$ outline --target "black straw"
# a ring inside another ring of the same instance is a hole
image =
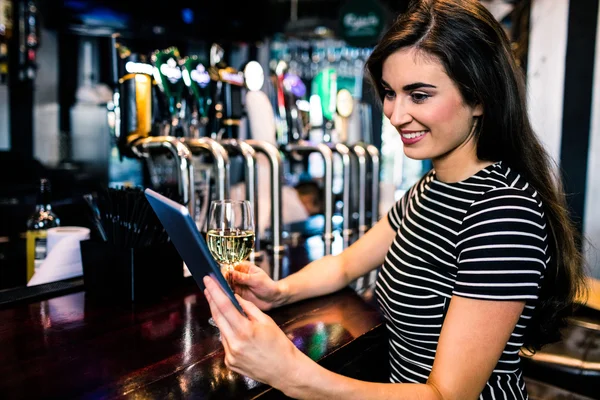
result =
[[[84,199],[90,208],[92,223],[101,240],[122,248],[134,248],[145,247],[168,242],[169,238],[164,228],[151,208],[145,196],[142,188],[134,187],[120,187],[116,188],[104,188],[93,194],[84,194]],[[180,200],[174,194],[167,190],[161,194],[176,201]]]

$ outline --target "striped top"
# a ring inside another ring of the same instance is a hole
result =
[[[378,301],[385,316],[390,337],[390,382],[426,382],[432,367],[441,330],[452,295],[484,300],[504,301],[524,300],[526,306],[494,370],[479,399],[528,399],[520,366],[519,350],[523,344],[523,335],[532,316],[544,271],[550,259],[546,223],[538,193],[523,178],[500,162],[483,169],[466,180],[455,183],[445,183],[438,180],[433,169],[416,183],[390,211],[388,217],[390,224],[397,233],[378,276],[376,291]]]

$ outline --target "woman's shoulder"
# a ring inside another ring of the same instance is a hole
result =
[[[482,181],[487,185],[486,190],[483,191],[481,198],[477,201],[491,201],[494,199],[509,203],[525,201],[529,203],[534,204],[538,207],[542,207],[541,199],[534,187],[530,185],[526,177],[502,162],[498,162],[487,169]]]
[[[484,174],[482,181],[486,186],[472,202],[464,217],[463,224],[470,219],[469,223],[474,223],[489,219],[496,220],[514,219],[527,220],[538,225],[544,225],[544,212],[541,197],[529,183],[526,178],[503,163],[497,163]]]

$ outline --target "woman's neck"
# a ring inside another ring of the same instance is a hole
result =
[[[468,142],[441,157],[431,160],[438,180],[447,183],[453,183],[462,181],[472,176],[482,169],[495,163],[495,161],[488,161],[480,160],[477,156],[475,140],[469,140]]]
[[[453,165],[449,163],[442,163],[442,165],[437,165],[433,162],[434,169],[438,180],[447,183],[454,183],[462,181],[472,176],[481,170],[496,162],[477,160],[476,162],[467,164],[458,163]]]

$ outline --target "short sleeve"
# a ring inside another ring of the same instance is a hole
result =
[[[415,195],[418,190],[423,190],[423,186],[426,182],[432,178],[433,174],[433,170],[431,170],[426,174],[418,181],[407,190],[400,200],[398,200],[388,213],[388,220],[393,230],[396,231],[400,228],[402,219],[404,215],[409,201],[412,196]]]
[[[458,270],[453,294],[470,298],[494,300],[522,300],[537,299],[540,283],[549,260],[548,251],[548,230],[543,211],[537,195],[532,195],[519,189],[511,188],[499,188],[487,192],[483,197],[472,204],[464,218],[457,242]]]
[[[405,201],[406,193],[401,199],[397,201],[394,205],[388,212],[388,220],[390,225],[394,231],[398,230],[400,226],[400,222],[402,218],[403,214],[404,207],[403,205]]]
[[[390,225],[395,232],[400,228],[402,219],[406,209],[406,206],[411,195],[413,193],[414,187],[413,187],[404,194],[401,199],[397,201],[393,207],[389,210],[388,215],[388,220]]]

